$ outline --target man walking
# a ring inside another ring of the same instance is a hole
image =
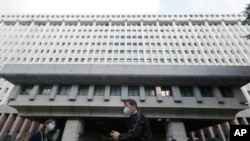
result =
[[[152,141],[152,134],[150,124],[148,120],[146,118],[141,112],[137,110],[137,105],[136,101],[132,99],[127,99],[129,100],[124,101],[124,109],[123,111],[124,115],[129,116],[128,122],[128,126],[129,128],[128,133],[124,133],[120,134],[120,133],[116,131],[112,131],[111,135],[115,141]]]

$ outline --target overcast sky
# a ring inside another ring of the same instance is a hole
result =
[[[239,13],[243,11],[247,3],[250,3],[250,0],[0,0],[0,14],[54,14],[77,14],[94,13],[92,14],[100,13],[98,14],[109,13],[157,13],[176,14],[180,14],[187,13],[185,14],[196,13]]]

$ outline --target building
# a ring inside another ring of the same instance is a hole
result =
[[[250,32],[250,26],[240,24],[246,17],[241,14],[232,14],[162,15],[144,14],[140,15],[0,15],[0,74],[2,78],[0,84],[1,103],[15,108],[20,116],[36,121],[40,121],[49,118],[55,118],[61,124],[57,124],[62,131],[61,136],[63,141],[76,140],[78,132],[83,132],[85,140],[99,140],[101,131],[107,128],[126,132],[126,119],[122,114],[123,100],[130,98],[137,100],[140,109],[150,120],[155,140],[168,140],[173,137],[179,141],[187,140],[189,133],[205,127],[233,120],[237,112],[245,109],[245,103],[249,100],[250,64],[250,41],[242,37]],[[242,88],[243,84],[247,87]]]

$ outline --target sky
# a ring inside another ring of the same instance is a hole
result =
[[[248,3],[250,3],[250,0],[0,0],[0,15],[3,14],[112,14],[116,13],[120,14],[124,14],[153,13],[176,14],[184,14],[207,13],[239,13],[243,11]]]

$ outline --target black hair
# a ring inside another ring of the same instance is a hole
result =
[[[137,102],[133,99],[126,99],[128,100],[124,100],[124,104],[128,102],[130,105],[134,105],[137,109]]]
[[[46,126],[47,125],[52,122],[56,122],[55,121],[54,119],[49,119],[45,121],[42,128],[41,127],[41,131],[43,131],[44,133]]]

